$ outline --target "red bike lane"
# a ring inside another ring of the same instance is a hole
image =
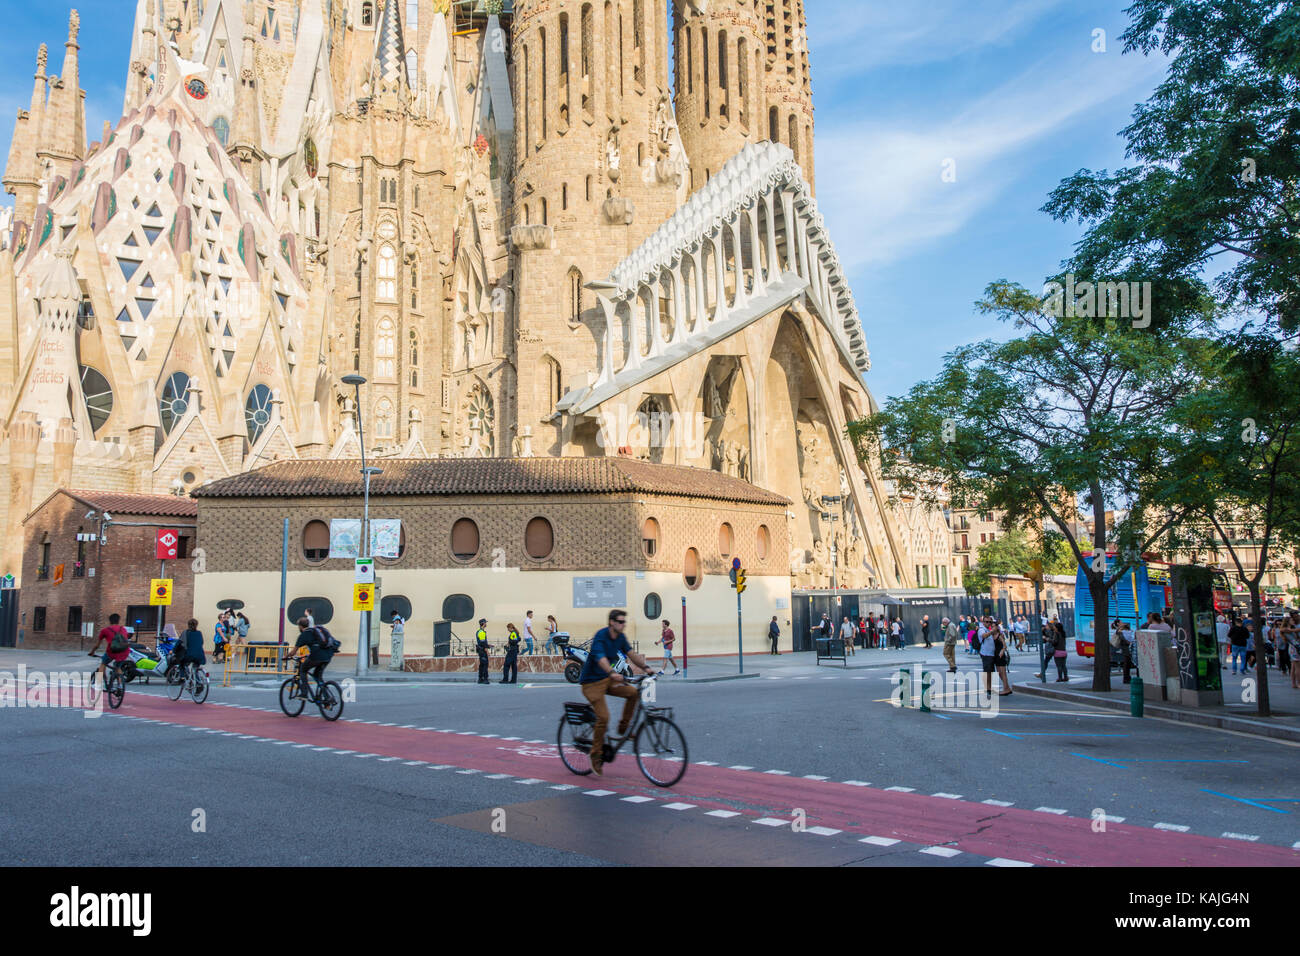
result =
[[[170,701],[136,694],[128,696],[119,715],[363,754],[371,754],[544,782],[687,803],[705,809],[730,810],[751,818],[790,818],[802,810],[808,825],[830,828],[854,836],[873,836],[920,844],[950,846],[968,853],[1041,865],[1116,866],[1300,866],[1300,852],[1291,848],[1107,822],[1103,832],[1095,832],[1093,820],[1015,808],[752,771],[694,765],[672,791],[656,788],[643,779],[633,757],[625,753],[607,767],[603,777],[573,775],[561,763],[554,743],[534,744],[491,737],[341,720],[333,723],[322,721],[309,706],[301,718],[289,718],[277,712]]]

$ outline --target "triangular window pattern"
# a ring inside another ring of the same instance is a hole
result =
[[[135,356],[135,359],[142,362],[147,361],[148,357],[145,349],[142,345],[142,347]]]
[[[220,282],[223,294],[228,294],[231,280],[226,277],[219,277],[219,282]]]
[[[138,309],[141,315],[142,319],[147,321],[150,315],[152,309],[155,303],[152,299],[137,298],[135,300]]]
[[[155,182],[161,182],[162,176],[161,170],[155,170],[154,176]]]
[[[212,216],[214,221],[217,226],[219,226],[221,222],[221,213],[218,211],[213,211]]]
[[[138,247],[139,244],[134,234],[129,234],[123,245],[127,247]]]
[[[125,279],[130,280],[142,263],[141,260],[128,259],[119,257],[118,262]]]
[[[162,217],[162,213],[157,203],[155,201],[145,215],[148,217],[155,217],[160,218]]]
[[[224,350],[223,352],[226,368],[229,369],[233,362],[234,354],[234,350]]]
[[[228,337],[234,337],[230,326],[228,322],[224,327],[223,336]]]
[[[277,292],[276,294],[281,310],[287,310],[287,300],[288,298],[285,294]]]
[[[122,336],[121,339],[125,350],[130,351],[136,341],[136,337],[132,336]]]
[[[151,289],[155,287],[154,281],[150,275],[146,274],[145,278],[141,281],[140,286],[141,289]]]
[[[138,209],[140,202],[138,197],[132,197],[131,204],[133,209]]]
[[[125,306],[124,306],[117,315],[117,321],[122,322],[129,322],[133,321]],[[129,348],[129,343],[127,347]]]
[[[154,244],[163,231],[160,227],[144,226],[142,227],[145,237],[150,245]]]
[[[228,265],[228,261],[224,255],[224,251],[218,253],[217,263],[221,265]]]
[[[228,69],[224,44],[219,47],[219,51],[217,65],[218,69],[224,70]]]
[[[71,233],[74,227],[70,225],[61,227],[61,239],[66,240]]]

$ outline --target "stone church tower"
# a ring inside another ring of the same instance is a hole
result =
[[[87,144],[75,11],[70,18],[61,76],[50,75],[46,47],[39,50],[29,108],[20,110],[2,182],[15,203],[0,216],[0,519],[13,543],[24,514],[59,483],[127,491],[176,492],[277,459],[358,456],[384,457],[624,455],[738,475],[790,498],[790,573],[796,584],[842,584],[910,585],[918,574],[894,513],[893,492],[844,440],[844,423],[873,408],[862,376],[871,367],[863,324],[814,195],[812,82],[802,0],[135,0],[122,117]],[[342,377],[361,373],[360,408]],[[0,571],[19,569],[11,548]]]

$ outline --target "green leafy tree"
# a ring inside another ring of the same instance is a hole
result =
[[[998,537],[981,545],[977,552],[977,562],[969,573],[969,580],[964,578],[967,592],[972,595],[989,593],[991,589],[991,577],[999,575],[1026,575],[1030,568],[1030,564],[1039,554],[1023,530],[1016,528],[1011,528]]]
[[[1177,532],[1177,548],[1227,552],[1230,569],[1248,589],[1259,647],[1262,616],[1261,586],[1271,558],[1294,549],[1300,539],[1300,354],[1291,349],[1279,349],[1273,335],[1246,329],[1218,346],[1213,361],[1219,373],[1179,401],[1171,417],[1179,440],[1175,470],[1182,476],[1173,488],[1177,499],[1188,508],[1190,520]],[[1263,717],[1270,714],[1266,661],[1262,653],[1256,655],[1257,709]]]
[[[1075,273],[1099,275],[1123,271],[1159,284],[1165,296],[1193,295],[1203,273],[1216,270],[1215,293],[1222,306],[1268,315],[1289,332],[1300,326],[1300,193],[1300,4],[1270,0],[1136,0],[1128,10],[1132,22],[1123,36],[1125,54],[1161,52],[1171,58],[1168,74],[1148,101],[1137,106],[1131,124],[1122,131],[1132,165],[1115,172],[1082,170],[1059,184],[1044,209],[1057,219],[1083,221],[1090,226],[1069,266]]]
[[[1056,315],[1025,288],[1004,281],[991,284],[977,308],[1013,326],[1021,334],[1005,342],[984,341],[949,352],[937,378],[916,385],[906,397],[891,399],[881,411],[847,427],[861,455],[877,455],[888,478],[915,495],[927,494],[921,474],[942,476],[956,502],[1001,511],[1007,526],[1053,526],[1064,538],[1075,561],[1084,567],[1096,611],[1094,689],[1109,691],[1108,589],[1185,510],[1163,507],[1164,422],[1172,406],[1198,378],[1199,339],[1171,321],[1159,335],[1132,327],[1132,322]],[[1123,511],[1125,515],[1114,530],[1124,554],[1109,570],[1084,553],[1104,554],[1107,542],[1106,511]],[[1077,503],[1092,512],[1095,531],[1091,542],[1076,535]]]
[[[1044,573],[1052,575],[1068,575],[1072,576],[1076,574],[1078,565],[1068,542],[1064,536],[1058,532],[1049,529],[1044,532],[1041,547]]]

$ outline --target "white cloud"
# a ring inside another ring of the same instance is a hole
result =
[[[1062,0],[934,0],[923,3],[865,3],[860,0],[818,0],[809,12],[810,46],[816,58],[818,77],[832,80],[887,65],[912,65],[949,59],[979,48],[1007,41],[1016,32],[1062,4]]]
[[[1159,58],[1119,57],[1113,53],[1102,68],[1087,70],[1054,56],[1045,59],[951,115],[917,115],[906,128],[892,118],[889,124],[821,122],[818,129],[817,172],[819,205],[828,221],[842,259],[849,267],[893,262],[927,243],[955,233],[1015,183],[1018,171],[1033,159],[1030,151],[1051,133],[1059,133],[1092,108],[1127,94],[1130,101],[1142,97],[1164,65]],[[943,163],[950,158],[955,164],[956,182],[942,182]],[[953,101],[936,97],[930,101],[939,108]]]

